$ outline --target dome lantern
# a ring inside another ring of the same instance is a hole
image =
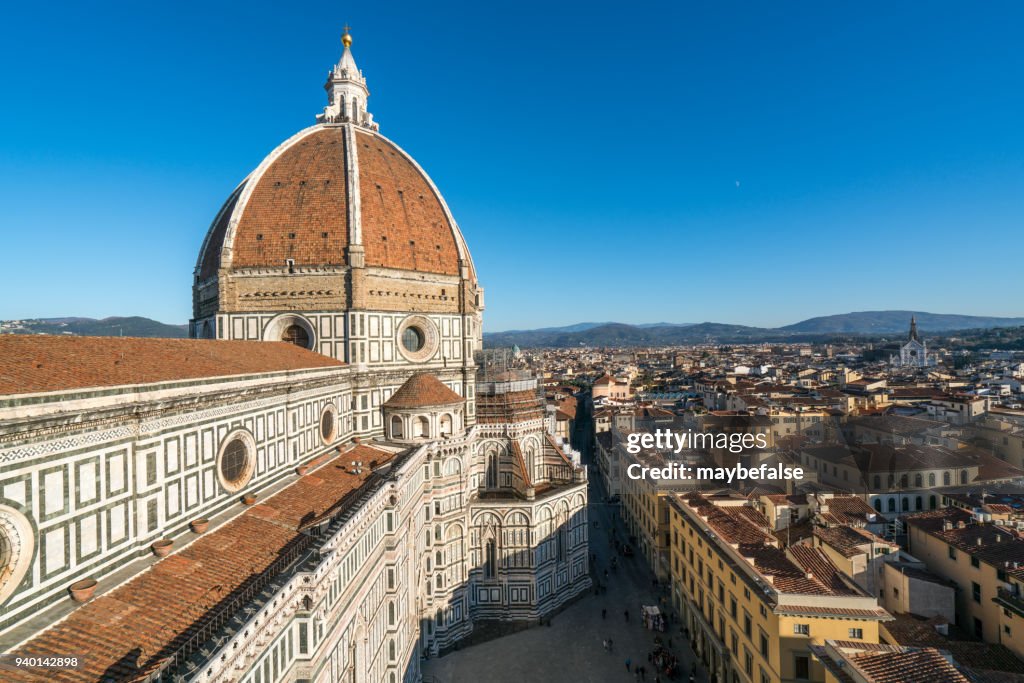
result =
[[[329,71],[327,81],[324,87],[328,94],[328,104],[322,114],[317,115],[317,121],[321,123],[336,123],[351,122],[371,130],[378,130],[379,126],[373,121],[373,115],[367,111],[367,102],[369,94],[365,78],[357,66],[351,51],[352,39],[349,28],[346,24],[341,40],[344,47],[342,56],[338,63]]]

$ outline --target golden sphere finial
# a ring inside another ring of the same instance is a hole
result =
[[[343,29],[344,32],[342,36],[341,40],[343,44],[346,48],[350,48],[352,43],[352,38],[350,34],[350,27],[346,24]]]

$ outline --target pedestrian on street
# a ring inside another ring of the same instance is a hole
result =
[[[613,641],[610,637],[608,640],[608,643],[609,651],[612,651],[613,649]]]
[[[624,619],[627,623],[629,620],[629,613],[628,609],[624,611]]]
[[[627,672],[631,672],[631,660],[630,658],[626,658],[625,663],[625,665]]]
[[[608,643],[607,639],[604,639],[602,642],[603,649],[606,651],[608,651]]]
[[[603,620],[606,618],[606,614],[607,610],[603,608],[601,612],[601,615]]]

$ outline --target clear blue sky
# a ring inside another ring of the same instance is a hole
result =
[[[0,317],[144,315],[173,323],[189,319],[193,263],[208,224],[231,189],[279,142],[310,123],[326,102],[322,86],[327,69],[340,57],[340,26],[353,25],[354,53],[372,88],[370,106],[385,133],[414,155],[439,184],[466,236],[487,294],[486,328],[491,331],[595,320],[785,324],[816,315],[887,308],[993,315],[1024,315],[1024,52],[1019,48],[1024,4],[1017,2],[842,3],[828,2],[526,2],[336,3],[220,2],[15,3],[7,7],[0,31],[4,105],[0,109],[0,234],[2,238]]]

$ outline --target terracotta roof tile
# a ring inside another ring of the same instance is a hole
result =
[[[947,661],[939,650],[929,649],[913,649],[902,652],[861,652],[852,656],[848,661],[871,683],[934,683],[939,680],[945,683],[969,683],[969,679]]]
[[[243,187],[232,194],[211,225],[199,264],[201,280],[217,274],[232,214],[237,222],[231,247],[231,268],[284,267],[286,259],[293,259],[297,265],[346,265],[349,240],[345,126],[319,126],[299,138],[280,152],[257,179],[247,179],[243,186],[255,182],[246,204],[236,213],[236,206]],[[377,133],[355,131],[358,159],[362,233],[366,265],[456,275],[461,271],[455,231],[439,198],[422,172],[406,154]]]
[[[97,681],[109,676],[118,681],[130,680],[158,665],[213,619],[218,606],[236,598],[262,578],[278,558],[307,547],[311,537],[296,530],[303,520],[323,516],[323,512],[340,507],[371,477],[368,469],[361,476],[348,472],[346,466],[350,460],[387,462],[392,456],[388,452],[361,444],[346,452],[217,529],[203,535],[183,549],[158,562],[128,582],[76,609],[67,617],[18,648],[27,655],[88,652],[83,669],[63,671],[61,681]],[[40,680],[33,673],[5,671],[4,683]]]
[[[285,266],[285,259],[293,259],[297,265],[345,265],[348,241],[344,130],[339,127],[326,127],[304,136],[285,150],[266,169],[257,182],[239,217],[232,245],[231,267]]]
[[[459,257],[453,229],[439,200],[423,175],[409,159],[393,145],[378,135],[356,131],[356,141],[358,145],[363,236],[366,265],[455,275],[459,274]]]
[[[465,399],[447,386],[430,373],[416,373],[409,378],[383,405],[389,408],[414,408],[445,405],[463,402]]]
[[[0,335],[0,395],[61,391],[94,387],[107,387],[285,371],[344,366],[342,362],[287,343],[275,342],[43,335]]]

